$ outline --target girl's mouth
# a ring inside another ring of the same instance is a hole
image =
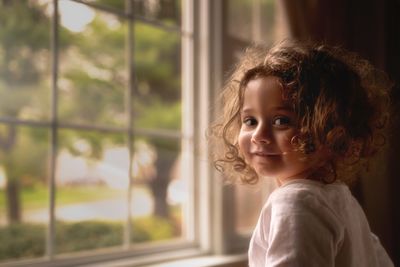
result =
[[[281,154],[282,153],[277,153],[265,152],[261,151],[257,151],[252,153],[254,154],[254,155],[262,157],[269,157],[280,156]]]

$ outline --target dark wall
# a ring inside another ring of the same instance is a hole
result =
[[[391,217],[393,224],[393,240],[391,253],[396,266],[400,266],[400,204],[399,206],[400,200],[400,1],[395,0],[386,1],[385,34],[385,69],[396,84],[392,92],[393,110],[392,126],[389,138],[389,158],[388,162],[389,176],[388,175],[389,181],[391,208],[392,210]]]
[[[379,68],[387,72],[389,76],[395,83],[392,93],[393,111],[389,123],[386,148],[374,161],[372,170],[364,176],[353,190],[360,201],[370,222],[371,228],[379,237],[396,265],[400,267],[400,206],[395,204],[400,202],[400,117],[400,90],[399,86],[400,78],[400,0],[346,0],[324,1],[300,0],[296,1],[284,0],[284,5],[289,23],[289,27],[293,37],[321,41],[334,45],[339,45],[357,53],[366,58]]]

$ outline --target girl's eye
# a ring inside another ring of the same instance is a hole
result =
[[[246,118],[243,120],[243,124],[245,124],[247,126],[252,126],[257,124],[257,121],[253,118]]]
[[[291,123],[290,118],[286,117],[275,117],[273,121],[273,125],[280,126],[286,126],[290,124]]]

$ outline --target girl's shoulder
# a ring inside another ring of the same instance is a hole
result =
[[[332,194],[349,194],[350,191],[347,185],[340,181],[329,184],[324,183],[319,181],[307,179],[294,179],[285,183],[273,191],[270,197],[273,198],[281,198],[294,199],[299,200],[305,197],[313,196],[316,197],[326,197]]]
[[[329,233],[334,243],[339,244],[343,238],[345,224],[340,213],[341,205],[345,205],[345,202],[337,203],[338,199],[346,197],[348,189],[347,186],[339,182],[331,184],[325,184],[309,180],[293,180],[275,189],[269,197],[261,212],[259,219],[258,228],[262,229],[261,234],[265,240],[269,240],[270,229],[275,229],[274,231],[289,233],[296,235],[300,232],[308,232],[312,234]]]
[[[273,207],[277,210],[286,210],[284,212],[300,210],[303,212],[308,211],[312,212],[337,213],[334,211],[339,208],[338,206],[346,205],[346,203],[354,201],[348,186],[341,182],[337,182],[330,184],[326,184],[317,181],[302,179],[296,179],[288,182],[277,188],[272,192],[263,208],[266,209],[270,209]]]

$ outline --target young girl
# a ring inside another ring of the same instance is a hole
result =
[[[262,47],[248,49],[226,85],[222,94],[224,112],[219,121],[212,126],[211,139],[214,145],[220,145],[221,149],[216,149],[215,160],[217,169],[248,184],[256,184],[260,178],[274,180],[278,186],[269,197],[261,212],[249,245],[249,267],[293,266],[321,267],[330,266],[353,267],[376,266],[394,266],[376,236],[372,234],[362,209],[349,190],[348,185],[353,181],[359,167],[365,166],[367,160],[384,144],[383,129],[387,115],[387,92],[391,85],[384,74],[377,71],[366,61],[353,54],[337,48],[286,41],[268,50]]]

